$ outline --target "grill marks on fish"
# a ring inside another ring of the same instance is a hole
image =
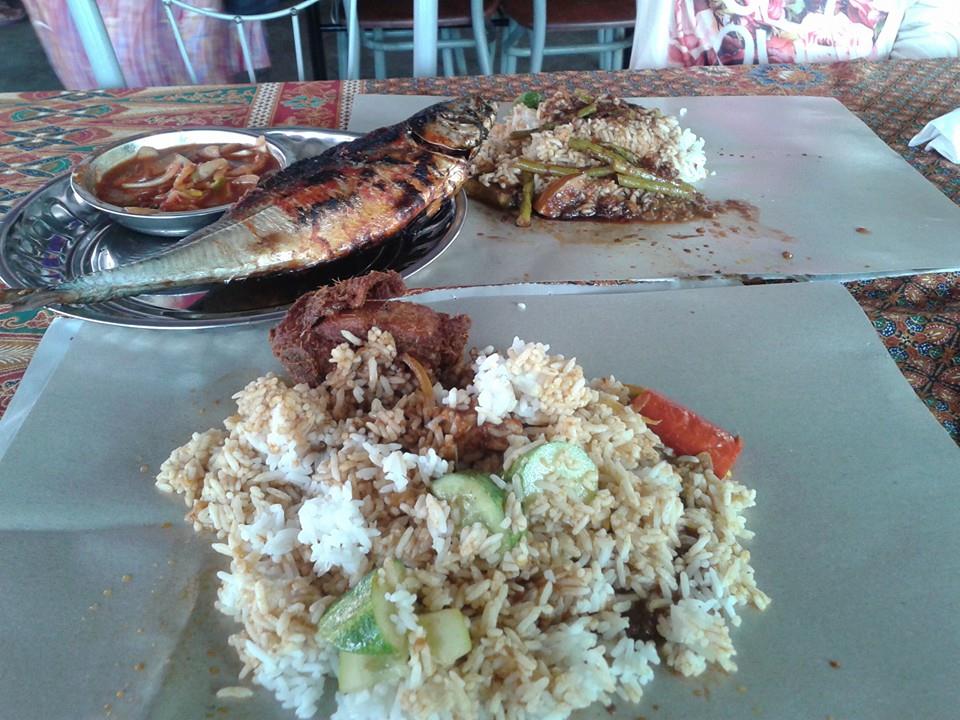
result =
[[[163,254],[114,269],[77,277],[54,288],[0,290],[0,303],[10,302],[17,307],[36,307],[50,303],[88,303],[165,288],[210,284],[285,270],[309,268],[394,236],[424,211],[456,193],[468,177],[469,160],[486,137],[496,115],[492,105],[474,96],[434,105],[402,123],[374,131],[313,158],[303,160],[266,179],[237,202],[223,220],[194,234]]]
[[[259,208],[272,195],[272,204],[300,227],[309,229],[309,239],[326,259],[340,256],[398,231],[423,211],[425,207],[454,193],[466,178],[466,163],[424,150],[410,134],[380,133],[381,137],[393,138],[387,147],[364,143],[355,154],[337,153],[339,164],[335,169],[326,165],[314,164],[303,169],[302,177],[297,178],[294,191],[281,195],[277,188],[267,185],[261,190],[264,197],[245,198],[244,204]]]

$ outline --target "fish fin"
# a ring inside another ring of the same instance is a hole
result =
[[[54,304],[68,304],[78,299],[77,293],[53,288],[10,288],[8,289],[0,289],[0,305],[9,305],[12,311],[37,309]]]

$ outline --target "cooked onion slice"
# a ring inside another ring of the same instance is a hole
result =
[[[211,177],[219,170],[225,170],[229,168],[229,162],[223,158],[216,158],[202,163],[198,165],[195,174],[196,181],[202,181]]]
[[[402,353],[399,358],[409,368],[416,378],[420,386],[420,389],[424,399],[424,407],[431,410],[435,404],[435,400],[433,390],[433,384],[428,371],[417,359],[407,353]]]
[[[160,186],[174,179],[180,171],[182,166],[180,159],[177,159],[169,165],[163,173],[158,177],[138,182],[124,183],[120,186],[125,189],[141,189]]]

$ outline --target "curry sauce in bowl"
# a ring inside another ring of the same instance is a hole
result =
[[[294,160],[285,149],[250,131],[227,129],[191,129],[139,136],[106,148],[78,165],[71,177],[71,186],[82,200],[109,215],[117,222],[138,231],[161,236],[186,235],[212,222],[265,176],[277,171]]]

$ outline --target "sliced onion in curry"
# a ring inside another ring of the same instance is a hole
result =
[[[193,145],[159,149],[141,147],[134,157],[110,169],[97,183],[94,193],[99,199],[138,214],[199,210],[227,205],[235,202],[266,174],[279,168],[279,164],[268,149],[265,138],[261,136],[254,144]]]

